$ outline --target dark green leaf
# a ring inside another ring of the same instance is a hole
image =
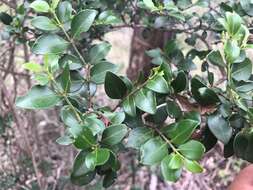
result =
[[[137,127],[139,128],[134,128],[130,133],[128,139],[127,147],[129,147],[133,148],[138,149],[147,141],[153,137],[153,133],[155,133],[150,128],[142,127]]]
[[[75,159],[72,172],[70,178],[71,182],[76,185],[81,186],[83,186],[89,184],[94,178],[97,172],[89,170],[86,166],[85,162],[85,158],[87,154],[87,152],[85,151],[81,151],[81,153],[80,151]]]
[[[171,153],[171,154],[165,157],[164,159],[169,159],[165,161],[167,162],[168,165],[168,168],[173,170],[182,168],[183,164],[183,159],[181,155],[175,153]],[[166,158],[167,157],[169,158]]]
[[[75,139],[75,140],[74,144],[76,148],[81,149],[87,149],[92,147],[96,145],[96,138],[95,138],[90,130],[90,129],[83,127],[82,132],[79,134],[78,135]]]
[[[179,152],[183,154],[186,158],[193,160],[200,160],[202,157],[205,151],[205,147],[199,142],[194,140],[191,140],[187,142],[188,143],[183,144],[178,147]]]
[[[102,136],[102,140],[101,142],[108,145],[114,145],[120,143],[127,133],[128,132],[127,127],[126,125],[122,124],[118,125],[113,125],[105,129]]]
[[[28,93],[25,96],[19,97],[16,99],[16,106],[21,108],[28,109],[46,109],[54,107],[55,105],[61,101],[61,99],[55,92],[51,91],[48,87],[36,85],[37,86],[32,87]]]
[[[181,120],[177,123],[170,125],[164,129],[166,134],[171,140],[174,143],[178,145],[185,143],[191,136],[192,134],[199,124],[199,122],[194,120],[188,119],[185,119]]]
[[[181,109],[180,108],[178,104],[174,101],[167,101],[167,113],[168,113],[170,117],[175,118],[176,118],[176,119],[181,117],[182,115]]]
[[[120,23],[122,22],[119,16],[114,13],[114,11],[110,10],[105,10],[107,11],[103,11],[99,16],[98,19],[101,24],[103,24],[107,25]]]
[[[224,50],[226,59],[229,63],[233,63],[240,55],[240,49],[238,45],[237,41],[233,40],[229,40],[225,43],[224,48]]]
[[[143,145],[142,145],[140,149],[141,153],[141,163],[145,164],[146,165],[152,165],[157,164],[162,161],[164,157],[168,154],[168,150],[166,142],[165,142],[159,137],[155,137],[157,138],[153,138],[148,141]]]
[[[222,116],[222,115],[217,112],[209,116],[207,121],[210,131],[214,134],[217,139],[221,141],[225,144],[227,144],[232,136],[232,129],[229,125],[229,124]]]
[[[105,86],[104,84],[106,94],[112,99],[120,99],[124,97],[126,95],[127,91],[127,87],[121,78],[116,75],[113,73],[109,71],[106,73],[105,80]]]
[[[253,153],[252,155],[253,147],[253,133],[251,128],[247,128],[237,134],[234,141],[234,147],[235,155],[239,157],[252,163],[253,163]]]
[[[167,156],[162,160],[161,165],[161,171],[163,176],[166,181],[176,182],[180,177],[181,175],[182,169],[173,169],[169,168],[170,159],[169,156]]]
[[[141,110],[151,114],[155,114],[156,110],[156,99],[155,95],[152,91],[142,88],[142,89],[138,91],[135,95],[134,100],[137,107]]]
[[[180,71],[175,79],[173,80],[171,84],[176,93],[178,93],[185,90],[187,87],[188,79],[186,75],[183,71]]]
[[[30,5],[30,7],[36,11],[36,12],[41,13],[45,13],[49,12],[50,8],[47,2],[43,0],[37,0],[33,1]]]
[[[43,35],[37,39],[32,48],[33,53],[38,54],[59,54],[64,52],[67,48],[69,44],[68,42],[59,36],[54,34],[46,34],[44,35]]]
[[[249,79],[252,73],[252,63],[250,59],[246,58],[243,62],[239,63],[234,63],[232,69],[232,78],[238,81],[244,80],[244,81]]]
[[[125,112],[126,113],[131,116],[134,117],[136,116],[136,107],[134,99],[132,96],[128,96],[124,101],[122,105]]]
[[[105,176],[103,180],[103,187],[106,188],[110,187],[115,181],[117,177],[117,173],[114,171],[108,171]]]
[[[56,12],[58,17],[61,22],[61,23],[65,23],[71,20],[72,13],[73,9],[72,11],[72,6],[70,2],[66,1],[62,1],[64,2],[60,2],[57,8]]]
[[[108,160],[110,155],[110,151],[107,149],[103,148],[99,148],[97,149],[92,152],[88,153],[85,159],[85,163],[87,167],[88,168],[92,170],[94,170],[96,166],[99,166],[105,164]]]
[[[102,132],[105,128],[105,126],[103,122],[99,119],[98,119],[95,117],[89,117],[85,119],[84,125],[88,127],[86,128],[89,128],[91,131],[93,135],[97,135],[97,134]]]
[[[1,12],[0,15],[0,21],[6,25],[10,25],[13,19],[12,18],[10,15],[4,12]]]
[[[89,30],[93,23],[97,14],[97,10],[87,9],[79,12],[73,19],[71,23],[71,32],[73,37],[75,38],[81,34],[81,33],[86,32]]]
[[[165,79],[161,75],[157,74],[157,75],[150,79],[148,81],[146,85],[147,88],[154,91],[155,92],[165,94],[169,92],[170,91],[167,83]]]
[[[95,65],[91,68],[91,81],[97,84],[103,84],[105,80],[106,72],[109,71],[113,73],[117,71],[117,66],[109,62],[103,61]]]
[[[34,19],[32,19],[31,23],[35,28],[46,31],[53,31],[58,29],[58,26],[51,20],[47,17],[43,16],[39,16],[35,17]]]
[[[204,106],[213,105],[219,102],[220,102],[219,98],[216,94],[212,89],[208,88],[207,87],[198,77],[194,77],[191,81],[191,91],[194,98],[197,102]]]
[[[92,47],[89,52],[89,59],[91,64],[95,64],[99,62],[104,59],[109,52],[111,48],[111,45],[109,43],[105,42],[98,44]]]
[[[219,66],[217,67],[225,68],[226,66],[226,64],[225,64],[220,52],[221,51],[212,51],[212,53],[211,51],[209,55],[208,53],[208,58],[207,56],[208,61],[214,65]]]

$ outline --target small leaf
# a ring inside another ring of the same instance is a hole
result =
[[[143,145],[142,145],[140,149],[141,153],[141,163],[145,164],[146,165],[152,165],[157,164],[162,161],[164,157],[168,154],[168,150],[166,142],[165,142],[159,137],[155,137],[157,138],[153,138],[148,141]]]
[[[232,129],[229,125],[227,121],[222,117],[222,115],[217,112],[217,113],[214,114],[209,116],[207,121],[210,131],[214,134],[217,139],[221,141],[225,144],[227,144],[232,136]]]
[[[83,128],[81,133],[79,134],[78,135],[75,139],[75,140],[74,144],[76,148],[81,149],[87,149],[92,147],[96,145],[96,139],[93,135],[90,129],[86,128]]]
[[[158,74],[151,79],[149,79],[146,85],[147,88],[155,92],[165,94],[169,92],[170,91],[167,83],[165,79],[160,75]]]
[[[100,14],[98,18],[99,22],[106,25],[113,24],[117,24],[122,22],[122,21],[119,16],[115,14],[112,10],[107,10],[105,11],[104,11]]]
[[[79,12],[73,19],[71,23],[71,32],[73,37],[75,38],[81,34],[81,33],[86,32],[89,30],[93,23],[98,12],[95,10],[90,9],[86,9]]]
[[[191,136],[192,134],[199,124],[199,122],[194,120],[188,119],[184,119],[182,120],[181,120],[177,123],[172,124],[165,128],[164,129],[165,134],[170,138],[172,142],[178,145],[185,143]]]
[[[91,68],[91,81],[97,84],[103,84],[105,80],[106,72],[109,71],[113,73],[117,71],[117,66],[109,62],[103,61],[101,62],[100,62],[95,65]]]
[[[65,23],[71,20],[72,12],[73,11],[71,3],[68,1],[62,1],[64,2],[60,2],[57,8],[56,12],[58,17],[61,22],[61,23]]]
[[[146,112],[151,114],[155,114],[156,110],[156,98],[153,92],[149,90],[143,88],[137,92],[134,97],[134,101],[135,101],[137,107],[142,110]]]
[[[253,5],[251,0],[240,0],[240,4],[243,9],[248,15],[253,16]]]
[[[224,50],[226,59],[229,63],[233,63],[240,55],[240,49],[238,45],[237,41],[233,40],[230,40],[226,41],[226,42],[224,46]]]
[[[121,78],[116,75],[113,73],[109,71],[106,73],[105,80],[105,86],[104,84],[106,94],[112,99],[120,99],[124,97],[126,95],[127,91],[127,87]]]
[[[13,19],[10,15],[4,12],[0,12],[0,20],[3,24],[8,25],[10,25],[12,23]]]
[[[152,10],[152,11],[157,9],[157,8],[153,2],[152,0],[143,0],[144,5],[151,10]]]
[[[71,182],[76,185],[81,186],[89,184],[94,178],[96,174],[96,172],[94,171],[92,171],[86,167],[85,160],[85,158],[88,152],[84,151],[80,151],[82,152],[79,152],[75,159],[73,167],[70,178]]]
[[[173,170],[182,168],[183,164],[183,159],[181,155],[174,153],[173,153],[168,156],[166,157],[169,157],[167,161],[166,161],[168,165],[168,168]]]
[[[181,175],[182,169],[173,169],[169,168],[170,159],[169,156],[167,156],[162,160],[161,165],[161,171],[163,176],[166,181],[176,182],[180,177]]]
[[[191,140],[187,142],[188,143],[183,144],[178,147],[179,152],[183,154],[186,158],[193,160],[200,160],[202,157],[205,151],[205,147],[199,142],[194,140]]]
[[[198,162],[186,159],[184,160],[184,164],[187,170],[193,173],[201,173],[203,172],[203,168],[198,164]]]
[[[92,47],[89,52],[89,59],[91,64],[95,64],[104,59],[105,57],[109,52],[111,48],[111,45],[109,43],[105,42],[98,44]]]
[[[167,105],[166,109],[168,114],[169,114],[170,117],[175,118],[176,118],[176,119],[181,117],[182,116],[182,112],[178,104],[174,101],[167,101]]]
[[[67,145],[73,144],[74,143],[74,139],[67,135],[60,137],[59,137],[56,141],[58,144],[66,146]]]
[[[31,23],[35,28],[46,31],[53,31],[58,29],[58,26],[52,21],[47,17],[43,16],[38,16],[34,18],[33,18],[31,22]]]
[[[30,5],[30,7],[36,11],[36,12],[41,13],[45,13],[49,12],[50,8],[47,2],[43,0],[37,0],[33,1]]]
[[[24,68],[32,72],[37,73],[42,72],[43,71],[43,67],[39,64],[31,62],[27,62],[29,63],[25,63],[23,66]]]
[[[96,166],[99,166],[105,164],[108,160],[110,156],[110,151],[107,149],[103,148],[99,148],[94,151],[90,153],[88,153],[85,159],[85,163],[88,169],[94,170]]]
[[[153,130],[150,129],[145,127],[137,127],[139,128],[134,128],[129,134],[128,140],[127,147],[129,147],[133,148],[138,149],[146,142],[153,137],[153,132],[154,134]]]
[[[65,51],[67,48],[69,44],[69,43],[59,36],[54,34],[46,34],[41,36],[35,41],[35,42],[32,48],[33,53],[38,54],[59,54]]]
[[[124,110],[124,112],[133,117],[137,116],[136,115],[136,107],[134,99],[132,96],[128,96],[124,101],[122,105]]]
[[[242,81],[241,80],[245,81],[249,79],[252,73],[252,63],[250,59],[246,58],[243,62],[239,63],[234,63],[232,69],[232,78],[238,81]]]
[[[213,51],[209,53],[207,57],[208,61],[214,65],[222,68],[226,67],[226,65],[223,60],[221,53],[218,51]]]
[[[16,100],[16,106],[21,108],[28,109],[46,109],[54,107],[57,104],[61,101],[61,98],[47,87],[43,86],[35,85],[30,90],[25,96],[18,97]]]
[[[208,87],[198,78],[200,77],[194,77],[191,81],[191,91],[194,99],[199,103],[204,106],[214,105],[221,101],[220,100],[216,93],[210,88],[206,88]]]
[[[120,143],[127,133],[128,132],[127,127],[126,125],[122,124],[118,125],[113,125],[105,129],[102,135],[102,140],[101,142],[108,145],[114,145]]]
[[[104,177],[103,182],[103,187],[106,188],[110,187],[115,181],[117,177],[117,173],[114,171],[108,171]]]
[[[105,128],[105,126],[103,122],[99,119],[91,117],[87,117],[89,118],[86,118],[84,124],[85,122],[85,126],[90,129],[93,135],[96,135],[102,132]]]
[[[173,80],[171,84],[176,93],[178,93],[185,90],[187,87],[188,79],[186,75],[183,71],[180,71],[175,79]]]

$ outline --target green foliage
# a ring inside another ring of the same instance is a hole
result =
[[[176,182],[184,169],[194,173],[200,173],[204,169],[198,164],[205,152],[216,144],[218,138],[226,147],[233,144],[234,154],[243,159],[253,162],[252,155],[252,130],[253,116],[252,93],[253,87],[252,64],[245,51],[253,45],[248,42],[250,34],[247,23],[248,15],[252,16],[252,4],[250,0],[236,1],[232,3],[222,3],[214,11],[207,8],[212,5],[206,1],[173,1],[139,0],[134,8],[131,0],[123,1],[63,1],[55,0],[51,1],[35,0],[23,12],[13,16],[6,13],[0,13],[0,19],[5,25],[5,32],[25,43],[27,40],[33,53],[43,57],[43,63],[39,64],[31,62],[24,64],[24,68],[32,72],[37,83],[26,95],[17,98],[15,106],[25,109],[47,109],[56,106],[60,109],[60,117],[66,127],[64,135],[56,140],[58,144],[65,145],[73,145],[79,152],[75,160],[70,177],[73,184],[81,186],[89,184],[98,175],[103,178],[103,186],[108,187],[116,181],[120,163],[118,157],[121,151],[126,151],[131,148],[140,153],[140,164],[160,167],[162,175],[165,180]],[[169,41],[163,49],[156,48],[146,52],[154,66],[148,77],[144,78],[141,74],[138,80],[132,81],[125,76],[117,75],[118,67],[107,59],[111,46],[108,42],[103,41],[104,34],[118,28],[136,26],[146,29],[154,29],[171,30],[176,34],[181,33],[187,34],[186,42],[191,49],[182,51],[176,38]],[[107,97],[118,101],[117,106],[99,104],[96,100],[97,94],[97,85],[103,85]],[[203,75],[195,76],[192,71],[196,66],[196,58],[202,65]],[[209,10],[202,15],[198,13],[192,14],[188,9],[198,6]],[[212,41],[210,44],[220,43],[216,50],[212,48],[206,40],[208,35],[217,37],[218,41]],[[204,50],[196,48],[196,43],[199,39],[207,46]],[[222,86],[219,82],[219,73],[213,73],[213,66],[222,72]],[[33,33],[33,40],[21,39],[27,32]],[[28,25],[22,25],[28,13],[30,21]],[[197,130],[204,133],[195,135]],[[200,21],[200,25],[196,24],[195,20]],[[134,19],[137,13],[139,20]]]

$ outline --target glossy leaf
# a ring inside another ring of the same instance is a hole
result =
[[[125,84],[122,79],[113,73],[109,71],[106,73],[105,80],[105,91],[108,96],[112,99],[119,99],[123,98],[126,94],[127,90],[127,86]]]
[[[163,177],[166,181],[176,182],[180,177],[181,175],[182,169],[173,169],[169,168],[170,159],[169,156],[167,156],[162,160],[161,165],[161,170]]]
[[[99,166],[105,164],[108,160],[110,155],[110,151],[107,149],[103,148],[99,148],[95,150],[94,151],[87,154],[85,159],[85,163],[87,167],[88,168],[92,170],[94,170],[96,166]]]
[[[68,42],[59,36],[54,34],[46,34],[44,35],[43,35],[37,39],[32,48],[33,53],[38,54],[59,54],[64,52],[67,48],[69,44]]]
[[[188,81],[186,74],[182,71],[180,71],[177,76],[172,82],[171,84],[176,93],[178,93],[186,89]]]
[[[77,137],[76,136],[74,144],[76,148],[81,149],[87,149],[92,147],[96,145],[96,139],[93,135],[90,129],[86,128],[83,128],[81,133],[79,133]]]
[[[37,0],[33,1],[30,5],[30,7],[36,11],[36,12],[41,13],[45,13],[49,12],[50,8],[47,2],[43,0]]]
[[[43,16],[39,16],[35,17],[34,19],[32,19],[31,23],[35,28],[46,31],[54,31],[58,29],[58,26],[51,20],[47,17]]]
[[[165,134],[170,138],[172,142],[179,145],[184,143],[190,138],[192,134],[199,124],[200,123],[194,120],[188,119],[184,119],[182,120],[181,120],[177,123],[175,123],[169,126],[164,129],[165,130]]]
[[[217,113],[214,114],[209,116],[207,121],[208,125],[208,126],[210,130],[218,140],[222,141],[225,144],[227,144],[232,136],[232,128],[230,127],[228,122],[223,118],[221,114]]]
[[[156,110],[156,99],[155,94],[151,91],[143,88],[137,92],[134,97],[134,100],[136,105],[139,109],[151,114],[155,114]]]
[[[102,135],[102,140],[101,142],[108,145],[114,145],[120,143],[127,133],[128,132],[127,127],[126,125],[122,124],[118,125],[113,125],[105,129]]]
[[[167,143],[163,141],[160,137],[155,137],[157,138],[153,138],[148,141],[143,145],[142,145],[140,149],[141,153],[141,163],[145,165],[152,165],[160,163],[167,154],[168,154]]]
[[[97,14],[97,10],[87,9],[79,12],[73,19],[71,23],[71,32],[73,37],[75,38],[81,34],[81,33],[86,32],[89,30],[93,23]]]
[[[92,47],[89,52],[89,59],[91,64],[95,64],[99,62],[105,58],[105,57],[109,52],[111,48],[111,45],[109,43],[105,42],[98,44]]]
[[[94,171],[92,171],[86,167],[85,160],[85,158],[88,152],[84,151],[80,151],[82,152],[79,152],[75,159],[73,167],[70,178],[71,182],[76,185],[81,186],[89,184],[94,178],[96,174],[96,172]]]
[[[72,11],[72,6],[70,2],[66,1],[62,1],[64,2],[60,2],[57,8],[56,12],[58,17],[61,22],[61,23],[65,23],[71,20],[72,13],[73,9]]]
[[[189,171],[193,173],[201,173],[203,172],[203,168],[200,166],[198,162],[186,159],[184,161],[185,168]]]
[[[129,133],[127,147],[129,147],[133,148],[138,149],[146,142],[153,137],[153,133],[155,133],[150,128],[144,127],[137,127],[139,128],[135,128]]]
[[[178,147],[179,152],[183,154],[186,158],[193,160],[200,160],[202,157],[205,151],[205,147],[199,142],[194,140],[191,140],[187,142],[188,143],[183,144]]]
[[[232,69],[232,78],[238,81],[244,80],[244,81],[249,79],[252,73],[252,64],[251,60],[247,58],[243,62],[239,63],[234,63]]]
[[[155,76],[147,82],[146,87],[151,90],[155,92],[165,94],[169,92],[170,91],[167,83],[165,79],[160,75],[158,74]]]
[[[61,100],[61,99],[55,92],[51,91],[48,87],[36,85],[37,86],[32,87],[29,92],[25,95],[17,98],[16,101],[16,106],[21,108],[28,109],[46,109],[51,108],[58,104]]]
[[[122,104],[123,108],[125,113],[133,117],[137,116],[136,115],[136,107],[134,99],[132,96],[128,96],[124,101]]]
[[[109,62],[103,61],[95,65],[91,68],[91,81],[97,84],[103,84],[105,80],[106,72],[109,71],[113,73],[117,71],[117,66]]]

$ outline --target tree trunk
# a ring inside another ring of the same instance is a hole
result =
[[[155,29],[151,30],[143,28],[135,28],[133,34],[131,45],[131,51],[130,55],[129,66],[127,70],[127,75],[131,80],[135,80],[138,78],[138,74],[142,71],[145,77],[148,77],[153,66],[150,62],[151,62],[151,59],[147,56],[145,52],[152,49],[159,48],[163,49],[166,44],[166,42],[172,38],[172,36],[171,32],[161,31],[163,30]]]

